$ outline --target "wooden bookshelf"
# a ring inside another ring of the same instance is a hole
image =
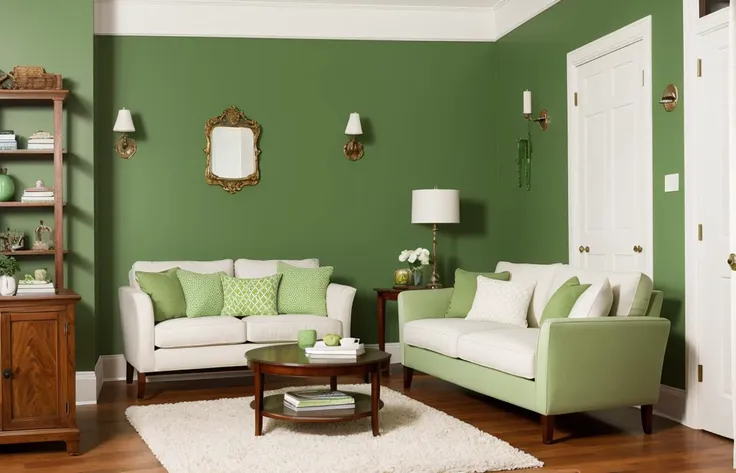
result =
[[[4,158],[13,156],[22,157],[35,157],[48,158],[54,156],[54,150],[39,150],[19,149],[17,150],[0,150],[0,155]],[[62,149],[62,155],[67,153],[66,149]]]
[[[24,250],[8,251],[4,251],[0,252],[4,255],[11,256],[36,256],[51,255],[55,255],[55,249],[49,250]],[[68,254],[68,250],[63,250],[63,254]]]
[[[64,101],[67,97],[70,91],[66,90],[12,90],[0,89],[0,100],[43,100]]]
[[[48,207],[55,207],[56,203],[55,201],[45,202],[26,202],[11,201],[7,202],[0,202],[0,208],[19,208]],[[65,206],[67,202],[64,202],[60,205]]]

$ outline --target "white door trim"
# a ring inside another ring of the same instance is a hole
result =
[[[697,164],[697,153],[694,136],[696,118],[695,109],[686,105],[684,109],[684,135],[685,239],[685,335],[686,357],[686,404],[682,424],[698,430],[702,426],[699,411],[699,384],[697,378],[697,368],[699,360],[699,317],[697,307],[697,230],[698,220],[696,204],[697,188],[697,175],[695,171]],[[697,44],[699,37],[728,26],[728,9],[699,18],[699,0],[683,0],[684,58],[684,89],[688,95],[686,100],[695,100],[695,83],[697,79]]]
[[[579,157],[578,142],[578,117],[574,100],[574,95],[578,89],[578,68],[584,64],[638,42],[643,42],[645,56],[644,93],[648,103],[652,103],[652,50],[651,45],[652,17],[648,16],[571,52],[567,56],[568,143],[568,176],[576,175],[579,169],[578,162]],[[653,182],[652,107],[647,107],[644,119],[644,139],[648,144],[645,158],[651,163],[647,168],[647,175],[643,181],[649,183],[646,192],[645,210],[649,224],[648,233],[644,243],[651,251],[645,251],[648,275],[653,278]],[[574,182],[571,178],[568,182],[568,236],[572,235],[576,225],[574,218],[576,214],[577,188],[569,183]],[[570,262],[577,258],[572,242],[568,242]]]

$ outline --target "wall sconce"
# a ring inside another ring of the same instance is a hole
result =
[[[363,145],[354,138],[358,135],[362,135],[362,129],[359,113],[351,113],[344,134],[352,136],[352,137],[344,147],[344,153],[346,157],[352,161],[359,160],[363,155]]]
[[[115,132],[122,133],[122,135],[116,140],[114,148],[117,155],[124,159],[129,159],[135,154],[137,147],[135,140],[127,136],[127,133],[135,132],[135,128],[133,122],[130,110],[123,108],[119,110],[113,130]]]
[[[672,112],[677,108],[679,101],[679,92],[677,87],[673,84],[669,84],[665,89],[663,93],[662,98],[659,103],[663,105],[664,109],[668,112]]]
[[[532,114],[532,92],[526,89],[523,93],[523,113],[525,118],[530,121],[539,123],[540,126],[543,131],[546,131],[551,120],[549,116],[548,111],[544,108],[540,113],[539,118],[533,119],[531,118]]]

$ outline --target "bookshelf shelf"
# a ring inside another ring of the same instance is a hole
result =
[[[56,202],[25,202],[12,201],[8,202],[0,202],[0,208],[23,208],[54,207]],[[66,206],[66,202],[62,202],[62,206]]]
[[[0,150],[0,156],[5,157],[15,156],[22,157],[40,157],[53,158],[54,154],[54,150],[38,150],[20,149],[18,150]],[[62,155],[67,153],[66,149],[62,149]]]
[[[36,256],[51,255],[55,255],[55,250],[51,249],[52,250],[27,250],[5,251],[0,252],[4,255],[11,256]],[[68,254],[68,250],[63,250],[63,254]]]
[[[69,90],[0,90],[0,100],[47,100],[62,101],[66,99],[69,93]]]

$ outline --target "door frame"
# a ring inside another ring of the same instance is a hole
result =
[[[601,57],[639,42],[644,45],[644,94],[646,103],[652,104],[652,17],[648,16],[568,53],[567,58],[568,145],[568,240],[569,262],[575,261],[577,257],[572,239],[576,223],[577,188],[573,184],[577,179],[579,157],[578,142],[579,109],[575,104],[574,95],[579,89],[578,67]],[[647,274],[653,279],[653,255],[654,251],[653,242],[653,151],[652,106],[646,107],[644,119],[643,137],[646,147],[644,157],[649,164],[644,180],[647,184],[645,210],[649,224],[646,230],[647,234],[643,243],[650,250],[645,252]]]
[[[685,369],[685,407],[681,422],[690,428],[701,429],[699,384],[698,380],[699,348],[699,316],[697,308],[697,292],[698,284],[697,269],[698,243],[697,236],[698,214],[695,200],[697,193],[696,171],[698,164],[693,125],[696,121],[695,110],[686,104],[684,108],[684,161],[685,259],[685,348],[686,352]],[[697,78],[698,43],[701,37],[721,28],[729,27],[728,9],[700,18],[699,13],[699,0],[683,0],[683,19],[684,89],[687,95],[686,100],[696,100],[695,85]]]

